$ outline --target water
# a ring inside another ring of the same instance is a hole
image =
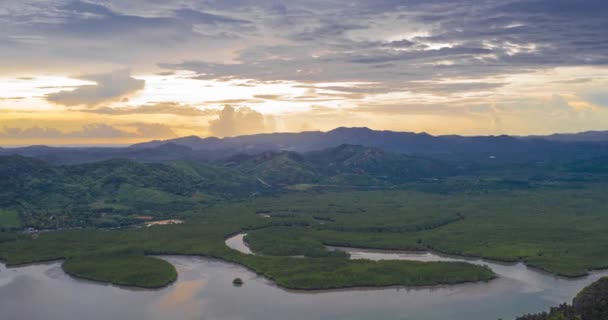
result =
[[[245,244],[244,238],[246,235],[246,233],[242,233],[235,235],[225,240],[225,243],[228,247],[238,251],[245,254],[252,254],[251,250],[246,243]]]
[[[541,311],[549,307],[571,299],[578,291],[608,272],[594,273],[585,278],[570,280],[556,277],[527,268],[521,264],[507,265],[478,260],[469,262],[488,264],[500,277],[488,283],[481,283],[423,288],[350,289],[319,292],[288,291],[277,287],[269,281],[240,266],[205,258],[168,256],[163,258],[175,265],[179,273],[178,282],[161,290],[134,290],[74,279],[62,272],[59,262],[8,269],[0,264],[0,320],[28,319],[63,320],[99,319],[158,320],[172,319],[179,320],[268,320],[279,319],[308,320],[312,319],[363,320],[379,319],[426,320],[482,320],[511,319],[524,313]],[[430,260],[449,259],[461,261],[457,258],[426,254],[374,251],[347,248],[353,258]],[[233,287],[232,280],[238,276],[246,283],[241,287]]]

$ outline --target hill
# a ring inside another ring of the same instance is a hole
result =
[[[235,155],[225,160],[208,161],[192,159],[155,163],[147,163],[126,159],[115,159],[79,164],[55,165],[33,158],[18,156],[0,156],[0,174],[9,178],[0,180],[0,207],[20,212],[23,225],[41,228],[51,228],[95,225],[100,226],[116,226],[134,223],[138,216],[167,217],[200,206],[206,206],[221,200],[242,199],[258,194],[281,192],[291,185],[310,184],[370,187],[396,185],[421,179],[445,176],[455,172],[451,166],[436,160],[412,157],[361,146],[343,145],[335,148],[302,154],[288,151],[269,151],[254,155],[246,154]],[[158,148],[184,148],[175,145],[169,146],[162,144]]]
[[[447,176],[456,172],[454,166],[446,164],[438,160],[408,156],[379,149],[361,146],[344,144],[336,147],[304,153],[298,153],[289,151],[267,152],[255,155],[238,155],[226,160],[224,165],[237,170],[245,174],[252,175],[270,185],[277,184],[285,185],[300,183],[314,183],[338,185],[365,185],[369,186],[410,182],[423,178],[431,178]]]
[[[223,138],[203,138],[192,136],[162,141],[157,140],[120,148],[75,148],[36,146],[22,148],[0,149],[0,155],[20,155],[33,157],[57,164],[69,164],[99,161],[115,158],[126,158],[146,162],[162,162],[180,160],[215,160],[229,158],[238,154],[254,155],[270,151],[288,151],[303,153],[337,147],[344,144],[359,145],[412,156],[431,157],[451,162],[473,162],[486,165],[508,165],[537,162],[581,160],[601,156],[608,156],[608,139],[598,138],[608,135],[606,132],[599,132],[563,135],[519,137],[515,136],[459,136],[455,135],[435,136],[424,133],[378,131],[365,128],[338,128],[327,132],[275,133]]]
[[[355,175],[366,175],[396,183],[410,181],[415,179],[440,177],[456,173],[456,169],[452,166],[437,160],[411,156],[385,151],[381,149],[361,146],[344,144],[335,148],[327,149],[306,154],[306,158],[320,171],[327,175],[342,175],[346,174]]]
[[[0,173],[5,179],[0,180],[0,208],[12,226],[30,226],[40,228],[54,228],[92,226],[111,227],[132,224],[142,216],[157,218],[174,217],[180,213],[226,201],[240,200],[267,194],[290,192],[296,190],[343,189],[414,188],[435,193],[447,193],[457,190],[478,193],[494,189],[516,189],[547,186],[553,188],[580,183],[607,181],[606,157],[590,157],[595,150],[591,150],[587,159],[567,161],[568,157],[554,159],[548,158],[546,163],[496,165],[466,160],[447,160],[434,156],[409,155],[367,146],[344,144],[322,150],[303,152],[285,151],[268,151],[253,154],[243,153],[220,159],[208,160],[191,157],[170,161],[173,149],[184,156],[192,148],[164,142],[155,148],[136,148],[131,150],[164,160],[157,162],[145,162],[124,158],[76,164],[54,164],[34,158],[21,156],[0,156]]]
[[[35,159],[18,156],[0,157],[0,171],[9,179],[2,179],[0,186],[0,206],[5,209],[17,210],[20,214],[23,225],[41,228],[71,227],[92,225],[101,226],[115,226],[133,223],[136,216],[145,215],[165,216],[171,215],[174,210],[183,210],[195,205],[192,195],[199,189],[197,177],[186,174],[171,166],[160,164],[146,164],[124,159],[117,159],[87,164],[54,166]]]

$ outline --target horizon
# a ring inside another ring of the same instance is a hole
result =
[[[37,320],[183,320],[190,319],[241,320],[402,319],[449,320],[608,320],[608,47],[608,0],[0,0],[0,307],[2,318]]]
[[[225,137],[276,132],[328,131],[337,127],[367,127],[377,130],[424,132],[434,135],[544,135],[558,133],[608,130],[608,60],[606,56],[608,3],[601,0],[557,0],[417,1],[354,1],[345,5],[339,1],[237,1],[233,2],[192,0],[163,2],[102,0],[9,1],[0,6],[0,39],[4,39],[0,67],[0,145],[125,145],[157,139],[168,139],[192,135]]]
[[[0,144],[0,148],[13,149],[31,147],[51,147],[74,148],[124,148],[139,144],[158,141],[163,142],[194,137],[204,140],[205,139],[213,138],[222,140],[250,136],[280,134],[324,133],[328,133],[340,129],[365,129],[377,132],[389,132],[422,135],[429,135],[434,137],[455,136],[470,138],[481,137],[494,137],[505,136],[517,138],[540,138],[558,135],[578,135],[592,133],[608,133],[608,130],[593,130],[573,132],[556,132],[543,135],[512,135],[508,134],[470,135],[448,134],[442,134],[436,135],[425,132],[404,131],[386,130],[375,130],[368,127],[337,127],[326,131],[318,130],[314,130],[294,132],[280,132],[258,133],[233,136],[223,137],[190,135],[164,139],[155,139],[143,140],[135,143],[115,144],[106,144],[102,143],[98,144],[14,144]]]

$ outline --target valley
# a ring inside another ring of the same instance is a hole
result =
[[[558,276],[560,283],[589,283],[603,273],[594,272],[608,267],[608,257],[604,249],[608,244],[608,204],[605,200],[608,176],[602,157],[527,162],[519,158],[495,164],[392,152],[378,148],[344,144],[336,147],[306,152],[278,151],[234,155],[214,160],[183,159],[157,162],[118,159],[72,164],[55,164],[22,155],[0,156],[0,169],[5,178],[0,184],[2,212],[0,239],[0,259],[12,268],[50,261],[61,261],[62,270],[73,277],[121,286],[151,289],[168,288],[180,283],[179,268],[165,260],[165,256],[199,256],[243,267],[280,288],[305,292],[321,292],[359,288],[486,286],[499,289],[505,278],[524,272],[522,276],[544,279]],[[529,309],[515,309],[510,313],[539,312],[557,303],[534,302]],[[404,256],[361,251],[370,250],[398,250],[418,253]],[[459,259],[421,258],[423,252],[468,258]],[[237,240],[248,243],[226,245],[225,240],[241,233]],[[519,302],[521,290],[514,288],[512,298]],[[250,254],[230,248],[248,248]],[[513,266],[503,268],[497,261]],[[479,258],[491,261],[478,264]]]

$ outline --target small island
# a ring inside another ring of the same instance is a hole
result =
[[[242,279],[240,278],[234,278],[232,282],[234,286],[242,286],[244,283]]]

